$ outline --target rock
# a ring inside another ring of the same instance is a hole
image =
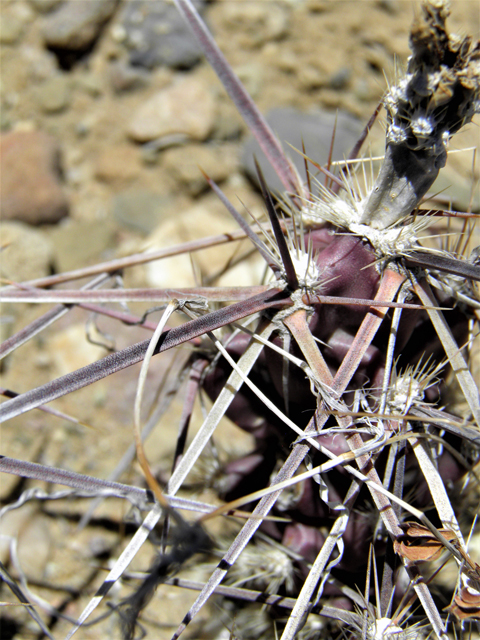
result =
[[[202,53],[188,26],[173,3],[155,0],[128,0],[121,16],[121,25],[124,31],[123,41],[130,51],[130,61],[132,65],[151,69],[160,65],[166,65],[173,68],[188,69],[200,60]],[[201,12],[205,5],[204,0],[195,0],[196,9]]]
[[[288,34],[289,25],[288,12],[283,5],[269,2],[225,2],[220,5],[220,14],[223,24],[221,28],[231,30],[239,40],[242,46],[248,48],[257,48],[270,41],[284,38]]]
[[[45,572],[52,550],[53,542],[51,537],[48,518],[39,513],[34,515],[20,535],[18,542],[18,559],[21,566],[30,580],[39,581],[45,578]]]
[[[119,94],[121,93],[133,91],[146,87],[150,82],[150,74],[143,69],[129,66],[130,65],[121,60],[111,62],[109,69],[109,77],[111,86],[115,93]]]
[[[144,189],[129,189],[119,193],[114,197],[113,204],[113,218],[122,226],[144,234],[150,233],[159,223],[165,217],[165,213],[172,204],[171,199],[154,192]]]
[[[218,114],[215,120],[214,130],[212,134],[212,139],[225,140],[239,139],[243,128],[243,122],[235,106],[229,101],[220,101],[217,106]]]
[[[56,8],[64,0],[30,0],[30,4],[40,13],[46,13]]]
[[[166,150],[162,155],[162,164],[177,181],[185,188],[189,195],[195,196],[209,188],[207,183],[201,171],[202,170],[217,183],[222,182],[234,173],[238,167],[237,151],[233,145],[187,145],[189,146],[176,147]]]
[[[95,41],[105,23],[113,14],[117,5],[117,0],[91,0],[85,1],[67,0],[56,10],[48,15],[44,20],[42,31],[45,42],[48,47],[71,50],[85,50]]]
[[[24,504],[21,508],[8,511],[2,518],[0,524],[0,561],[4,564],[8,564],[10,559],[10,546],[12,539],[17,539],[21,533],[28,525],[38,507],[34,503]]]
[[[196,78],[188,77],[158,92],[139,107],[132,119],[128,128],[128,133],[136,142],[146,142],[173,134],[184,134],[195,140],[205,140],[211,132],[215,122],[216,110],[214,97],[207,84]]]
[[[115,226],[112,219],[106,219],[89,221],[73,219],[68,219],[63,223],[54,227],[49,230],[49,236],[55,246],[55,264],[58,271],[67,271],[83,267],[101,259],[109,249],[113,250],[115,243]]]
[[[104,357],[107,353],[106,349],[98,344],[94,344],[87,340],[85,323],[81,322],[58,332],[52,337],[49,345],[49,349],[57,375],[63,375],[81,368]],[[94,337],[100,341],[102,338],[97,335]]]
[[[394,15],[398,14],[400,8],[398,0],[377,0],[377,5],[388,14]]]
[[[53,246],[51,242],[43,231],[33,228],[21,222],[11,221],[2,223],[1,233],[2,251],[2,256],[0,268],[1,277],[18,282],[39,278],[50,274],[54,258]]]
[[[68,214],[68,201],[61,187],[60,150],[56,140],[42,131],[15,131],[0,136],[0,169],[2,194],[1,207],[1,216],[5,219],[17,219],[31,224],[54,223]]]
[[[0,43],[9,45],[16,44],[22,37],[27,25],[35,17],[34,13],[29,5],[19,1],[8,3],[2,2],[0,28]],[[4,59],[3,64],[6,64]]]
[[[295,165],[300,176],[305,177],[304,158],[300,153],[296,153],[294,149],[302,150],[302,138],[305,144],[306,155],[320,165],[327,163],[332,134],[334,130],[336,113],[320,111],[305,113],[292,108],[279,108],[271,111],[267,116],[267,120],[282,144],[287,154]],[[253,137],[249,137],[243,146],[242,159],[242,166],[249,177],[257,184],[257,178],[254,157],[256,157],[267,182],[268,187],[273,191],[284,191],[279,179]],[[358,120],[346,112],[338,112],[333,156],[333,160],[340,160],[350,152],[358,139],[363,129],[363,124]],[[308,166],[312,171],[312,165]]]
[[[102,95],[104,88],[104,80],[98,75],[90,71],[86,71],[83,73],[78,73],[75,78],[75,89],[79,89],[89,96],[96,98]]]
[[[28,70],[28,79],[32,84],[37,85],[53,77],[58,74],[58,67],[55,55],[50,51],[34,46],[23,44],[19,52],[21,55],[21,64],[25,65],[25,69]]]
[[[118,145],[107,146],[100,154],[96,161],[95,172],[95,177],[99,180],[108,184],[119,184],[128,182],[138,177],[140,171],[139,156],[138,150],[130,144],[116,144]]]
[[[45,113],[57,113],[65,110],[70,105],[71,99],[71,85],[69,77],[65,74],[58,74],[44,81],[38,88],[36,93],[38,102]]]
[[[328,82],[329,86],[333,89],[338,91],[345,90],[348,86],[351,79],[351,69],[347,67],[342,67],[333,73],[330,78]]]
[[[183,134],[173,134],[144,144],[141,148],[141,156],[142,162],[146,165],[154,165],[159,163],[160,156],[160,152],[171,147],[187,144],[189,139]]]
[[[5,14],[7,15],[2,15],[2,19],[0,25],[0,44],[15,44],[19,39],[24,29],[24,22],[17,17],[18,16]]]
[[[214,199],[206,198],[200,203],[182,211],[177,215],[168,218],[157,227],[143,244],[142,249],[148,251],[166,248],[212,235],[232,232],[239,228],[234,220],[228,217],[222,204]],[[146,264],[142,268],[149,286],[161,288],[184,287],[192,287],[198,285],[192,266],[192,260],[204,277],[221,272],[229,262],[236,249],[236,245],[224,244],[190,254],[183,254]],[[256,251],[252,259],[240,263],[234,268],[228,271],[218,282],[218,286],[247,286],[254,282],[260,282],[265,265],[263,260]],[[248,244],[248,240],[244,245],[244,251]]]
[[[251,97],[255,100],[260,94],[265,81],[261,65],[253,63],[235,67],[235,72]]]

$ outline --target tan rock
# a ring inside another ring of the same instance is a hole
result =
[[[39,278],[49,274],[54,260],[54,254],[53,245],[45,233],[21,222],[11,221],[3,222],[0,231],[0,240],[2,247],[2,252],[0,256],[0,277],[19,282]]]
[[[138,176],[140,172],[140,167],[138,155],[138,150],[130,144],[124,144],[122,145],[108,146],[104,149],[96,160],[95,173],[95,177],[102,182],[115,184],[129,182]]]
[[[18,41],[24,30],[24,24],[14,15],[7,15],[2,16],[2,20],[0,24],[0,44],[14,44]]]
[[[83,367],[105,356],[107,352],[104,348],[86,340],[86,332],[85,324],[78,324],[67,328],[55,335],[50,344],[50,349],[56,369],[59,375],[63,375],[70,372]],[[102,336],[94,336],[100,340]]]
[[[217,246],[190,254],[184,254],[146,264],[144,268],[147,280],[150,286],[161,288],[184,287],[195,287],[198,274],[211,275],[221,272],[230,262],[239,244],[235,243]],[[238,229],[237,223],[226,216],[222,209],[223,205],[212,206],[207,203],[200,203],[161,223],[145,242],[143,249],[147,251],[170,247],[211,235],[232,232]],[[264,268],[264,261],[256,255],[254,260],[240,263],[234,270],[229,270],[217,283],[222,286],[247,286],[259,282]],[[244,241],[240,254],[249,248],[249,241]],[[197,269],[195,275],[192,260]]]
[[[38,102],[45,113],[56,113],[61,112],[68,108],[72,98],[71,93],[70,80],[66,74],[57,74],[43,82],[38,88],[36,94]]]
[[[0,524],[0,561],[5,564],[8,564],[10,557],[10,546],[13,540],[17,539],[21,533],[26,527],[36,511],[36,507],[34,503],[30,503],[25,505],[18,509],[11,510],[2,516]]]
[[[189,77],[158,92],[143,104],[133,116],[128,129],[128,133],[136,142],[145,142],[174,134],[183,134],[195,140],[206,140],[213,129],[216,113],[214,97],[208,86],[197,78]]]
[[[45,578],[45,572],[52,550],[52,541],[50,532],[48,519],[40,513],[35,514],[21,533],[18,546],[18,558],[20,565],[30,580],[41,580]]]
[[[43,26],[43,36],[48,46],[74,50],[80,50],[89,46],[99,34],[104,23],[112,16],[117,4],[117,0],[89,0],[81,3],[76,0],[69,0],[45,18]]]

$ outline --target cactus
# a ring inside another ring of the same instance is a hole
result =
[[[148,298],[164,301],[166,310],[152,338],[5,402],[0,408],[2,420],[10,419],[143,360],[135,409],[135,448],[148,485],[147,490],[9,458],[0,458],[0,471],[62,484],[97,497],[116,494],[148,515],[66,638],[79,632],[161,520],[164,524],[156,562],[129,598],[112,608],[122,622],[123,638],[135,638],[145,609],[159,583],[198,588],[200,593],[172,636],[184,633],[214,592],[221,595],[231,638],[317,638],[344,637],[373,639],[443,637],[474,627],[480,618],[480,568],[470,556],[466,535],[476,519],[461,512],[453,490],[478,482],[474,469],[480,447],[480,397],[467,361],[478,329],[480,268],[476,249],[467,256],[450,244],[427,247],[421,236],[437,219],[454,213],[422,210],[422,201],[446,159],[449,138],[480,111],[480,44],[469,37],[459,38],[447,32],[448,5],[440,0],[425,2],[411,29],[411,54],[405,76],[397,78],[383,99],[387,120],[385,158],[374,182],[363,176],[358,147],[341,166],[322,168],[328,184],[310,178],[304,183],[221,54],[189,0],[176,0],[210,61],[280,177],[286,192],[273,197],[257,169],[269,222],[247,223],[208,175],[206,179],[264,259],[270,275],[266,284],[245,288],[154,291]],[[147,369],[152,356],[187,343],[195,348],[183,355],[182,370],[188,381],[172,474],[162,488],[150,468],[142,443],[140,408]],[[224,415],[252,437],[252,450],[226,459],[212,445],[212,436]],[[221,559],[202,585],[172,574],[198,552],[221,554]],[[201,481],[223,501],[218,507],[176,495],[204,467]],[[191,442],[185,445],[194,397],[203,390],[214,403]],[[457,563],[458,579],[445,600],[434,586],[443,566],[439,558]],[[50,293],[29,286],[4,290],[4,299],[53,299]],[[68,303],[105,299],[86,292],[60,292],[58,301]],[[236,520],[218,540],[209,526],[223,514]],[[195,637],[226,637],[220,625],[209,623]],[[191,318],[185,324],[167,330],[169,316],[179,310]],[[476,217],[466,213],[464,235],[473,234]],[[183,508],[201,513],[188,522],[180,513]],[[3,348],[5,352],[25,339],[17,335]],[[445,408],[444,399],[450,387],[458,389]],[[232,304],[211,310],[218,298]],[[115,271],[118,262],[97,271]],[[33,496],[24,495],[15,506]]]

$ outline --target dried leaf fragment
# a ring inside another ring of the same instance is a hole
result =
[[[440,556],[445,547],[431,532],[427,527],[413,522],[407,522],[400,525],[405,534],[394,541],[394,548],[395,552],[412,563],[416,563],[435,560]],[[439,533],[449,542],[455,542],[457,538],[453,531],[446,529],[439,529]]]
[[[479,592],[468,587],[464,587],[460,589],[460,592],[454,598],[454,603],[447,608],[445,610],[451,613],[460,621],[469,619],[480,620],[480,592]]]

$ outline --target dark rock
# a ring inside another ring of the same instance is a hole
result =
[[[328,83],[331,88],[338,91],[343,90],[347,88],[351,79],[351,69],[347,67],[342,67],[333,74],[330,78]]]
[[[68,202],[61,185],[60,150],[56,140],[42,131],[18,131],[5,134],[0,139],[1,185],[2,196],[1,205],[1,214],[3,219],[16,219],[35,225],[45,223],[54,223],[68,214]]]
[[[335,123],[336,113],[320,111],[305,113],[292,108],[279,108],[271,111],[267,116],[267,121],[279,139],[288,155],[297,169],[300,176],[305,177],[305,168],[304,159],[301,153],[296,153],[294,149],[302,150],[302,138],[305,145],[306,155],[317,163],[323,165],[327,163]],[[254,138],[250,136],[245,142],[242,154],[242,165],[249,178],[258,183],[254,160],[256,156],[270,191],[284,191],[279,179]],[[364,126],[361,122],[351,115],[345,112],[338,112],[333,155],[333,160],[340,160],[347,156],[359,138]]]
[[[175,5],[163,0],[129,0],[122,14],[121,21],[122,25],[125,30],[124,43],[130,51],[130,61],[132,65],[151,69],[157,66],[166,65],[175,68],[188,69],[198,62],[202,55],[199,46]],[[194,5],[201,12],[205,4],[204,0],[195,0]]]

